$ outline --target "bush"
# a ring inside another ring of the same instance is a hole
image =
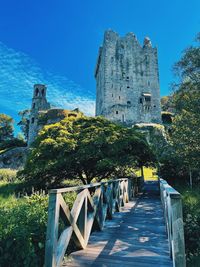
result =
[[[16,181],[16,175],[17,171],[16,170],[8,169],[0,169],[0,181],[8,182],[12,182]]]
[[[44,266],[45,244],[48,209],[48,195],[34,194],[30,196],[17,199],[12,195],[0,201],[0,267],[39,267]],[[72,207],[77,194],[73,192],[72,193],[68,193],[63,196],[70,208]],[[63,224],[62,222],[59,226],[62,228]]]
[[[47,215],[47,196],[35,195],[28,197],[5,204],[0,207],[0,266],[5,266],[9,267],[13,266],[13,262],[16,267],[26,266],[32,267],[43,266],[44,250],[44,246],[46,229]]]
[[[183,189],[185,190],[180,190],[182,194],[183,198],[183,210],[184,228],[185,234],[186,254],[187,258],[188,266],[199,266],[197,265],[193,265],[193,261],[194,262],[196,257],[200,257],[200,191],[199,189],[195,190],[187,190]]]

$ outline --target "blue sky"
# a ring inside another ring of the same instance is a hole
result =
[[[0,111],[12,115],[17,120],[17,111],[29,108],[32,95],[32,87],[34,83],[45,83],[48,87],[48,98],[53,105],[68,108],[78,107],[89,115],[94,115],[95,87],[94,70],[99,46],[102,42],[104,31],[110,28],[122,35],[130,31],[135,33],[138,39],[142,43],[145,36],[149,36],[153,45],[158,47],[160,78],[161,95],[166,95],[170,93],[170,83],[174,80],[171,70],[172,66],[180,57],[182,50],[191,44],[196,34],[200,29],[200,0],[194,0],[145,0],[141,1],[131,0],[34,0],[1,0],[0,4]]]

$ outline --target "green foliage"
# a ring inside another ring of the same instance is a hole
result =
[[[0,150],[5,150],[5,149],[7,150],[11,148],[20,147],[25,147],[26,145],[26,141],[25,143],[24,139],[20,138],[21,139],[17,138],[14,138],[13,136],[13,138],[9,140],[5,140],[0,143]]]
[[[133,129],[124,128],[105,119],[100,117],[94,118],[89,118],[84,117],[77,119],[65,119],[58,123],[46,126],[40,132],[34,144],[24,170],[18,174],[33,185],[41,187],[57,186],[65,179],[80,179],[84,184],[89,183],[95,178],[97,182],[116,174],[116,170],[120,166],[126,167],[146,165],[151,164],[155,159],[144,137]]]
[[[184,175],[189,176],[190,172],[190,183],[192,186],[192,176],[200,171],[200,133],[199,129],[200,121],[200,104],[199,106],[200,100],[200,45],[200,38],[198,38],[196,46],[192,46],[185,50],[180,60],[175,64],[174,69],[178,79],[177,83],[175,85],[176,90],[173,96],[173,104],[176,110],[175,117],[173,120],[172,127],[170,134],[171,139],[170,139],[172,146],[175,162],[180,164],[175,168],[179,167],[183,170],[182,165],[187,172],[187,175],[184,170]],[[197,175],[194,180],[197,184]]]
[[[14,195],[19,184],[22,189],[23,184],[0,182],[0,267],[40,267],[44,267],[45,242],[47,222],[48,196],[34,193],[30,196],[20,198],[16,198]],[[75,192],[70,192],[62,195],[71,209],[72,207],[77,195]],[[59,230],[64,226],[60,221]]]
[[[30,196],[22,199],[10,201],[0,206],[0,266],[13,266],[13,262],[16,267],[26,266],[29,267],[43,266],[44,256],[44,250],[47,219],[47,196],[35,195]]]
[[[14,123],[13,119],[9,116],[5,114],[0,114],[0,143],[2,142],[10,139],[13,138],[13,123]]]
[[[24,111],[20,111],[18,114],[21,118],[20,122],[18,122],[18,126],[19,125],[21,130],[24,135],[26,142],[28,138],[29,128],[30,114],[30,110],[22,110]]]
[[[16,170],[8,169],[0,169],[0,181],[10,182],[14,182],[16,179]]]
[[[172,111],[174,109],[173,100],[173,96],[163,96],[161,99],[161,105],[162,111]]]
[[[172,140],[175,148],[178,153],[185,163],[189,166],[193,167],[193,169],[200,167],[200,145],[199,147],[200,141],[200,133],[199,129],[200,123],[200,104],[199,106],[200,100],[200,91],[190,92],[185,92],[181,93],[180,100],[177,99],[178,103],[184,101],[184,107],[176,116],[174,120],[172,131]]]
[[[185,234],[186,254],[187,258],[188,266],[199,266],[194,263],[198,257],[200,257],[200,189],[188,190],[188,188],[180,188],[180,191],[182,195],[183,203],[183,210],[184,228]]]

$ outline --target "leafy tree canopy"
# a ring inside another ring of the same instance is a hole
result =
[[[0,114],[0,142],[6,141],[12,138],[13,138],[13,128],[14,130],[13,126],[14,120],[9,116],[5,114]]]
[[[116,174],[120,166],[124,169],[126,167],[139,167],[143,165],[151,165],[155,160],[154,156],[147,143],[144,137],[133,129],[124,128],[101,117],[91,118],[83,117],[78,119],[65,119],[58,123],[46,126],[41,130],[33,146],[25,167],[23,171],[18,174],[23,177],[32,184],[38,185],[42,187],[58,186],[64,179],[80,179],[85,184],[89,183],[94,179],[99,182],[104,178],[110,177]]]
[[[20,122],[18,122],[18,126],[19,125],[22,132],[26,141],[28,140],[29,126],[30,114],[30,110],[22,110],[24,111],[20,111],[18,114],[21,118]]]
[[[176,111],[176,115],[173,122],[172,135],[172,139],[173,143],[177,156],[181,158],[183,164],[187,167],[191,177],[191,171],[193,171],[200,168],[200,115],[199,117],[200,111],[200,34],[198,34],[197,40],[197,44],[194,46],[192,46],[185,50],[182,57],[179,62],[176,63],[174,68],[179,78],[179,81],[176,85],[176,91],[174,95],[174,103]]]

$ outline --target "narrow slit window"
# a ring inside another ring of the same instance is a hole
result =
[[[116,111],[116,114],[118,114],[118,111]]]
[[[39,94],[39,90],[40,89],[36,88],[35,94],[36,98]]]
[[[119,99],[120,101],[120,97],[119,95]]]

